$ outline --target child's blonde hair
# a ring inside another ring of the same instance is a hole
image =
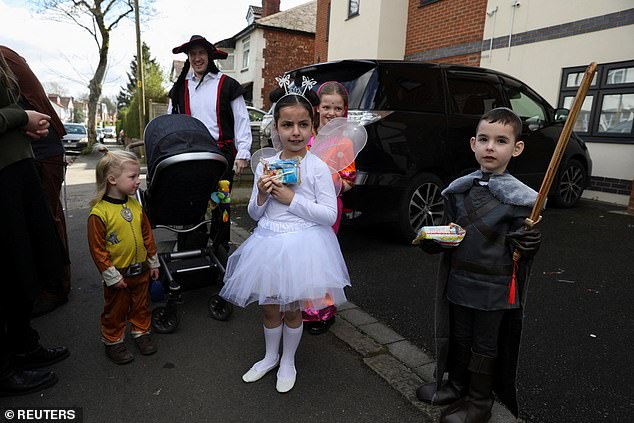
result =
[[[127,163],[133,163],[139,165],[139,161],[137,157],[134,153],[128,151],[120,150],[109,151],[105,146],[102,147],[98,150],[106,154],[98,161],[96,168],[96,196],[91,200],[90,204],[91,208],[93,206],[103,199],[103,197],[107,192],[108,184],[107,180],[108,176],[112,175],[116,176],[120,175],[123,170],[123,166]]]

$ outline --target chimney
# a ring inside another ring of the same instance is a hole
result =
[[[262,0],[262,17],[265,17],[279,12],[280,10],[280,0]]]

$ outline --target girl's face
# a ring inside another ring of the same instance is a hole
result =
[[[285,107],[280,109],[278,119],[276,123],[276,129],[278,132],[283,149],[282,155],[287,158],[298,155],[304,157],[306,153],[306,146],[312,134],[312,123],[310,115],[307,109],[301,105],[296,104],[294,105]]]
[[[325,94],[320,97],[320,103],[318,109],[320,116],[320,121],[319,126],[320,130],[327,122],[337,117],[343,117],[345,112],[345,108],[344,99],[340,95],[336,94]]]
[[[107,177],[108,187],[107,196],[118,199],[124,199],[128,196],[131,196],[135,194],[140,184],[140,167],[139,163],[127,162],[122,165],[121,173],[117,175],[111,174]]]

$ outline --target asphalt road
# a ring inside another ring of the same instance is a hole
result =
[[[364,363],[363,357],[331,332],[318,336],[304,335],[296,357],[298,373],[297,383],[292,391],[282,395],[275,391],[275,371],[253,384],[242,383],[241,376],[262,354],[264,346],[261,312],[256,305],[235,309],[229,320],[224,323],[213,319],[208,314],[207,299],[218,289],[217,285],[183,292],[184,304],[177,306],[181,322],[175,333],[153,336],[159,352],[150,356],[141,356],[128,336],[126,342],[135,359],[124,366],[115,365],[106,358],[99,334],[99,317],[103,307],[103,291],[98,272],[89,254],[86,231],[89,199],[94,195],[94,166],[98,156],[79,156],[67,172],[67,221],[72,267],[72,289],[69,302],[53,312],[32,320],[32,325],[40,332],[42,344],[46,346],[67,345],[72,353],[69,358],[50,367],[59,377],[59,382],[50,389],[24,396],[0,398],[0,421],[18,421],[5,418],[6,408],[58,410],[69,407],[80,407],[84,423],[125,422],[159,422],[172,423],[313,421],[342,422],[429,422],[429,417],[414,406],[384,379]],[[174,235],[155,229],[154,234],[160,247]]]
[[[579,423],[612,422],[630,422],[634,403],[634,368],[628,364],[633,345],[634,331],[634,216],[611,212],[625,208],[587,200],[583,200],[575,209],[546,209],[541,226],[543,243],[534,265],[530,285],[518,379],[522,417],[528,422],[574,422]],[[436,257],[426,255],[416,248],[399,244],[386,225],[364,226],[343,225],[339,238],[352,280],[352,288],[347,292],[350,300],[412,342],[432,354],[434,281],[437,267]],[[248,230],[255,226],[246,213],[245,207],[233,207],[233,220]]]

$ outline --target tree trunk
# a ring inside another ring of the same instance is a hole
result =
[[[89,84],[88,111],[88,134],[89,146],[93,146],[96,141],[96,115],[98,108],[98,103],[101,97],[103,80],[107,66],[109,45],[109,31],[102,27],[104,23],[97,20],[102,38],[102,43],[99,50],[99,62],[94,75]]]

